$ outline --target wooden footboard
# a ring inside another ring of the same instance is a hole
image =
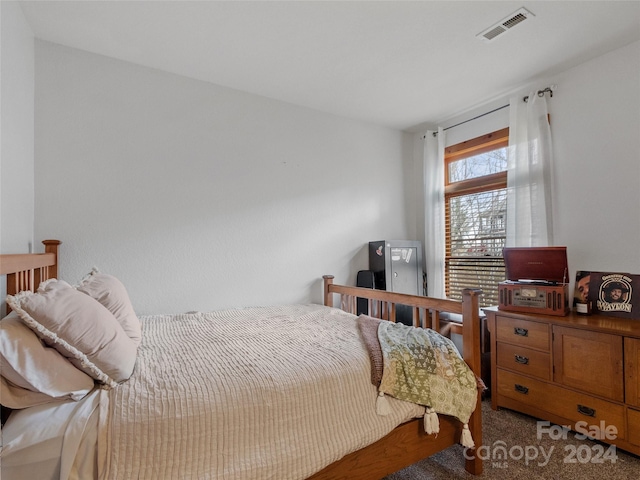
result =
[[[338,295],[340,304],[335,306],[356,315],[358,299],[367,299],[369,315],[392,321],[396,319],[396,305],[405,305],[412,308],[414,326],[439,330],[441,313],[462,314],[463,358],[475,374],[480,378],[481,368],[479,302],[480,290],[464,289],[462,302],[451,300],[430,298],[364,288],[337,285],[333,283],[333,276],[325,275],[324,280],[324,304],[334,307],[334,296]],[[440,432],[437,436],[424,433],[422,418],[413,420],[402,425],[377,442],[347,456],[313,476],[308,480],[368,480],[379,479],[458,443],[462,427],[458,420],[442,415],[440,421]],[[482,445],[481,395],[479,391],[476,408],[469,422],[469,427],[476,445]],[[482,474],[482,462],[471,448],[466,451],[466,470],[475,475]]]

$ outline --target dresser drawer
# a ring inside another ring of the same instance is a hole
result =
[[[625,423],[625,409],[623,405],[613,403],[540,381],[500,369],[497,369],[497,394],[545,411],[568,420],[572,429],[576,429],[576,422],[582,422],[578,430],[582,433],[586,433],[594,427],[601,428],[603,421],[605,427],[615,426],[617,431],[616,438],[625,440],[626,436]]]
[[[550,351],[550,342],[549,325],[545,323],[531,321],[511,318],[498,315],[496,318],[496,340],[500,342],[505,342],[539,350]]]
[[[629,435],[628,435],[630,443],[640,446],[640,411],[632,409],[628,409],[627,412],[628,425]]]
[[[500,342],[498,342],[496,347],[497,361],[497,366],[501,368],[507,369],[546,380],[551,380],[551,358],[549,353],[543,352],[518,345],[514,345]]]

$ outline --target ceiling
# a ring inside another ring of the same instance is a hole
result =
[[[165,1],[20,1],[25,17],[37,38],[345,117],[410,131],[425,125],[433,125],[473,107],[507,94],[515,89],[640,39],[640,1],[479,1]],[[487,43],[476,36],[517,11],[523,6],[534,15]]]

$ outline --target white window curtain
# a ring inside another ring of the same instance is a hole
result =
[[[424,167],[425,197],[425,249],[427,277],[427,296],[445,299],[445,284],[444,280],[445,262],[445,217],[444,194],[444,159],[445,131],[440,127],[437,132],[429,130],[424,136],[424,152],[423,163]]]
[[[533,92],[528,95],[528,102],[523,101],[522,97],[510,99],[510,112],[507,187],[507,222],[506,247],[536,247],[553,245],[552,190],[552,141],[545,96],[538,96],[537,92]]]

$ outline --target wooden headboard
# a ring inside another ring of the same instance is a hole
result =
[[[25,290],[35,291],[41,282],[51,278],[57,278],[58,270],[58,250],[59,246],[62,242],[58,240],[45,240],[42,242],[45,246],[45,253],[35,254],[4,254],[0,255],[0,275],[6,275],[6,294],[12,295]],[[2,406],[0,409],[0,425],[4,424],[11,410]],[[7,304],[7,314],[12,310]],[[0,300],[4,303],[4,297]]]
[[[6,287],[8,295],[12,295],[25,290],[35,291],[41,282],[51,278],[57,278],[58,272],[58,252],[59,246],[62,242],[58,240],[45,240],[42,242],[45,246],[45,253],[35,254],[4,254],[0,255],[0,275],[6,275]],[[10,308],[7,305],[7,314]]]

